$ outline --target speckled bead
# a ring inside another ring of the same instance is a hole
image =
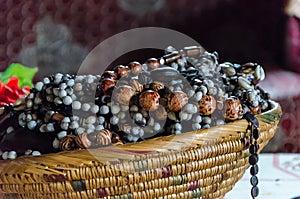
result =
[[[115,91],[114,92],[114,99],[119,103],[123,105],[129,105],[130,100],[135,94],[135,89],[130,86],[125,85],[117,87]]]
[[[199,113],[203,115],[210,115],[215,111],[216,107],[216,101],[214,97],[210,95],[204,95],[198,103],[199,109]]]
[[[148,91],[144,91],[139,97],[139,103],[142,108],[147,111],[153,111],[158,109],[159,105],[160,96],[156,91],[150,90],[146,90]]]
[[[235,97],[231,97],[226,99],[225,112],[225,118],[228,120],[232,121],[237,119],[243,115],[243,111],[242,106],[239,99]]]
[[[177,112],[181,110],[183,106],[185,106],[188,102],[188,98],[187,94],[181,91],[175,91],[171,93],[167,96],[168,102],[168,107],[170,111]]]

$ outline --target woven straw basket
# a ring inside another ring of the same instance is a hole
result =
[[[234,185],[243,175],[249,165],[248,161],[249,153],[246,145],[248,136],[245,132],[248,125],[247,121],[243,119],[225,125],[178,135],[157,138],[137,143],[118,146],[111,146],[89,150],[83,150],[43,155],[39,157],[21,157],[11,161],[1,161],[0,172],[0,198],[28,198],[32,199],[43,198],[73,199],[80,198],[88,199],[93,198],[118,198],[122,199],[145,198],[221,198],[232,189]],[[265,146],[275,133],[281,113],[281,109],[279,103],[273,102],[273,109],[257,116],[259,123],[260,137],[258,141],[260,145],[260,150]]]

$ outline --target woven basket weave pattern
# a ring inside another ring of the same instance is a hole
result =
[[[66,152],[55,154],[48,154],[38,157],[21,157],[13,161],[2,161],[0,168],[0,194],[1,198],[75,198],[160,198],[222,198],[243,175],[249,165],[248,160],[249,153],[246,147],[248,136],[245,132],[248,124],[247,120],[239,120],[222,126],[176,135],[152,139],[142,142],[117,146],[111,146],[97,149]],[[258,141],[261,149],[265,146],[276,131],[281,111],[280,106],[274,102],[274,109],[258,116],[260,126],[260,137]]]

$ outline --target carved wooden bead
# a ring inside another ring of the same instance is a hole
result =
[[[215,111],[216,107],[216,101],[214,97],[210,95],[204,95],[198,103],[199,107],[199,113],[203,115],[209,115],[213,113]]]
[[[146,90],[148,91],[144,91],[139,97],[139,103],[142,108],[147,111],[150,111],[157,110],[159,106],[160,95],[155,91],[151,90]]]
[[[131,97],[135,95],[135,91],[131,86],[123,85],[118,87],[117,87],[115,91],[114,92],[114,99],[121,104],[125,105],[129,105],[129,104]]]
[[[82,148],[87,148],[91,147],[92,143],[91,142],[88,138],[88,137],[87,133],[83,132],[85,133],[80,134],[79,137],[81,144]]]
[[[165,87],[163,83],[158,81],[154,81],[154,82],[150,84],[150,88],[155,91],[159,91],[160,90],[165,88],[163,87]]]
[[[135,61],[130,63],[128,64],[130,65],[128,65],[132,73],[136,75],[140,74],[142,71],[142,66],[139,62]]]
[[[112,132],[106,129],[102,129],[104,130],[99,131],[97,135],[97,145],[101,145],[102,146],[104,145],[108,145],[112,143]]]
[[[231,97],[227,99],[226,100],[226,105],[225,114],[225,118],[228,120],[235,120],[239,118],[239,117],[243,115],[243,111],[242,106],[239,99],[235,97]]]
[[[111,92],[112,90],[115,86],[115,82],[116,84],[115,80],[107,78],[106,78],[102,80],[100,85],[102,93],[106,94],[110,94],[110,90]]]
[[[155,69],[159,67],[160,67],[160,65],[159,61],[155,58],[151,58],[147,60],[146,63],[149,68],[150,66],[150,69]]]
[[[188,102],[188,98],[187,94],[182,91],[177,91],[170,93],[167,98],[168,100],[168,106],[169,110],[174,111],[172,112],[177,112],[181,110],[183,106],[185,106]]]
[[[114,70],[116,73],[119,79],[120,78],[127,76],[130,70],[129,67],[121,65],[117,65],[119,66],[116,66]]]
[[[60,140],[60,149],[64,151],[68,151],[76,149],[77,147],[75,140],[75,136],[73,135],[68,135],[66,136]]]

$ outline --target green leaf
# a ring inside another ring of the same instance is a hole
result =
[[[13,63],[3,72],[0,73],[0,82],[7,83],[10,77],[15,76],[19,79],[19,85],[22,89],[22,87],[27,86],[32,87],[33,85],[32,81],[34,76],[38,70],[38,68],[36,67],[32,68],[26,67],[21,64],[17,63]]]

